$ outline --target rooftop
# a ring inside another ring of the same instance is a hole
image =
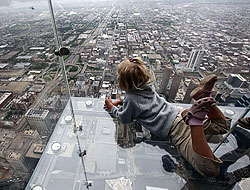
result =
[[[31,129],[28,129],[24,130],[23,134],[26,136],[35,136],[37,133],[37,131]]]
[[[13,94],[11,93],[5,93],[1,96],[0,97],[0,104],[4,102],[4,100],[5,102],[7,98]]]
[[[13,151],[22,153],[27,152],[28,148],[29,148],[33,141],[31,138],[24,137],[22,134],[18,134],[14,141],[13,140],[9,148],[9,149]]]
[[[7,159],[14,159],[18,160],[22,155],[21,153],[14,152],[10,152]]]
[[[46,145],[33,143],[27,152],[25,156],[31,158],[35,158],[39,159],[41,156],[44,150],[45,146]]]
[[[9,65],[8,63],[0,63],[0,69],[2,69]]]
[[[1,128],[0,131],[0,141],[5,141],[7,139],[14,139],[17,134],[17,133],[18,132],[7,129],[5,129]]]
[[[233,77],[236,77],[240,79],[242,81],[248,81],[246,79],[239,74],[229,74]]]
[[[47,115],[49,111],[47,110],[41,110],[35,109],[32,109],[28,110],[28,112],[24,115],[28,116],[39,117],[43,117]]]
[[[0,86],[0,91],[5,92],[23,93],[28,87],[30,84],[30,82],[8,82],[2,83],[1,81]]]
[[[22,60],[27,60],[32,59],[32,56],[19,56],[15,59]]]

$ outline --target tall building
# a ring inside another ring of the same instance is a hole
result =
[[[183,101],[183,103],[187,103],[188,104],[190,103],[192,99],[190,95],[190,94],[194,88],[195,89],[197,86],[198,88],[199,83],[198,79],[192,79],[190,82],[185,94]]]
[[[244,78],[239,74],[230,74],[229,79],[228,77],[227,84],[229,84],[231,87],[236,88],[246,88],[248,87],[247,80]]]
[[[0,141],[0,168],[2,168],[6,169],[11,168],[9,163],[6,158],[7,157],[6,152],[8,149],[11,143],[11,141]]]
[[[10,151],[6,158],[9,163],[13,168],[16,172],[28,172],[30,170],[30,166],[29,165],[25,160],[24,156],[22,154],[18,152]]]
[[[186,68],[187,70],[194,71],[198,69],[202,60],[202,59],[204,55],[204,50],[192,50],[192,51],[189,58]]]
[[[50,131],[51,127],[49,123],[49,121],[48,117],[49,111],[47,110],[29,109],[25,115],[25,117],[31,128],[43,133],[48,133]]]
[[[184,74],[181,70],[177,70],[175,73],[171,86],[168,96],[168,100],[170,101],[174,100],[177,93],[182,79],[184,75]]]
[[[248,95],[243,95],[240,99],[236,101],[235,106],[238,107],[246,107],[250,105],[250,97],[246,96]]]
[[[6,159],[11,166],[18,172],[27,172],[31,169],[35,167],[35,164],[31,163],[25,156],[27,152],[33,143],[34,142],[40,141],[40,137],[37,131],[31,130],[25,130],[24,132],[17,134],[17,135],[11,142],[11,143],[6,150],[5,148],[4,154],[6,155]]]
[[[172,73],[172,67],[170,66],[166,66],[164,70],[162,78],[162,82],[160,86],[159,93],[166,93],[168,84],[169,82],[170,77]]]
[[[13,94],[11,93],[5,93],[1,96],[0,97],[0,109],[4,107],[13,97]]]
[[[26,138],[28,138],[32,139],[32,142],[41,142],[42,141],[39,134],[36,130],[29,129],[25,129],[23,132],[22,136]]]

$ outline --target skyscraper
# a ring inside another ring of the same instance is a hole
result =
[[[179,88],[179,86],[183,77],[184,74],[183,73],[181,70],[177,70],[175,73],[175,75],[172,82],[169,94],[168,95],[168,100],[170,101],[174,100]]]
[[[172,67],[170,66],[166,66],[163,73],[161,85],[160,86],[159,93],[166,93],[168,84],[169,82],[170,77],[172,73]]]
[[[194,71],[198,69],[202,60],[202,59],[204,55],[204,50],[192,50],[192,51],[190,55],[189,60],[186,67],[187,70]]]
[[[22,154],[18,152],[16,152],[10,151],[6,158],[15,171],[22,172],[28,172],[30,168],[29,169],[29,165]]]
[[[183,103],[185,103],[189,104],[191,102],[192,98],[191,99],[190,94],[194,88],[195,89],[199,84],[199,83],[198,79],[192,79],[190,82],[185,94],[183,101]]]
[[[248,81],[239,74],[230,74],[230,75],[227,81],[227,84],[231,85],[233,88],[246,88],[248,87],[247,82]]]
[[[29,109],[25,115],[25,117],[29,124],[32,129],[35,129],[40,132],[44,133],[48,133],[50,130],[51,129],[48,118],[49,111],[47,110],[41,110],[33,109]]]

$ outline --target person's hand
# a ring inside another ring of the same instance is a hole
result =
[[[112,102],[111,97],[105,99],[105,103],[104,108],[110,110],[111,110],[113,106],[114,106]]]
[[[122,100],[119,100],[115,102],[112,104],[115,106],[122,105]]]

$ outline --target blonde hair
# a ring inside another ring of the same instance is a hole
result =
[[[138,57],[134,58],[132,58],[128,60],[126,60],[120,63],[118,67],[118,84],[121,90],[123,90],[128,91],[137,89],[141,90],[143,87],[147,85],[150,79],[150,75],[146,66],[145,66],[143,61]]]

